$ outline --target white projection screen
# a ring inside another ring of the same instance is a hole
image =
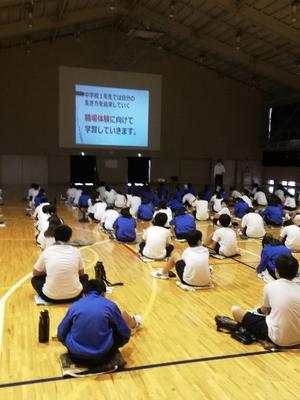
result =
[[[160,150],[161,113],[161,75],[130,73],[124,72],[66,67],[62,65],[59,69],[59,146],[65,148],[104,148]]]

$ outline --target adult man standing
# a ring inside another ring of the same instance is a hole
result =
[[[223,175],[224,175],[226,171],[222,161],[220,158],[218,161],[217,159],[217,163],[214,167],[214,171],[215,185],[216,189],[219,185],[219,187],[223,187]]]
[[[42,252],[33,269],[33,277],[31,281],[33,287],[42,299],[48,302],[55,303],[61,303],[72,302],[80,298],[82,294],[83,285],[88,279],[88,275],[84,274],[84,267],[80,252],[68,243],[72,234],[72,229],[66,225],[61,225],[56,228],[54,233],[55,243]]]

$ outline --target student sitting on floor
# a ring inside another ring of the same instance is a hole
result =
[[[276,226],[280,226],[282,225],[283,213],[282,206],[278,205],[271,199],[268,206],[264,209],[259,212],[259,213],[263,218],[265,222],[267,225]]]
[[[284,245],[293,252],[299,252],[300,250],[300,227],[296,225],[293,224],[293,220],[290,220],[289,225],[284,226],[281,231],[280,233],[280,237]]]
[[[157,213],[153,220],[153,225],[145,230],[143,234],[143,241],[139,245],[139,250],[141,254],[148,258],[153,259],[164,259],[165,257],[169,257],[174,248],[174,247],[170,242],[171,238],[171,234],[170,230],[164,227],[167,220],[167,215],[164,213]]]
[[[184,285],[200,287],[207,287],[211,286],[211,273],[209,263],[209,252],[202,244],[202,233],[197,230],[193,230],[187,236],[187,240],[189,247],[184,250],[181,256],[177,252],[169,259],[164,268],[157,270],[152,273],[153,278],[168,279],[169,277],[169,272],[175,267],[178,276],[180,280]]]
[[[255,335],[257,339],[271,341],[277,345],[282,346],[291,346],[300,344],[300,288],[299,284],[293,281],[298,272],[298,262],[294,257],[283,255],[276,258],[275,264],[276,268],[276,275],[278,275],[278,279],[265,285],[263,305],[256,310],[263,315],[256,315],[237,306],[232,306],[232,313],[235,320],[240,323],[248,331]]]
[[[241,198],[237,198],[234,208],[234,214],[237,218],[241,218],[246,214],[249,207],[247,203]]]
[[[230,187],[231,195],[231,199],[233,204],[235,204],[237,200],[237,199],[242,197],[242,194],[234,187]]]
[[[115,231],[115,235],[117,240],[123,242],[134,242],[136,239],[136,219],[132,217],[131,212],[130,214],[129,208],[123,208],[121,211],[121,216],[119,216],[116,220],[113,225],[113,227]]]
[[[260,258],[260,264],[256,267],[256,271],[258,274],[263,272],[263,271],[267,270],[272,277],[276,280],[275,271],[275,261],[278,256],[283,255],[287,255],[292,256],[291,251],[278,240],[271,235],[266,233],[262,241],[262,247],[263,247]]]
[[[212,235],[209,241],[211,244],[211,248],[218,254],[222,255],[226,257],[231,257],[240,253],[238,247],[236,233],[233,229],[229,227],[231,223],[231,217],[227,214],[222,214],[219,219],[219,223],[221,226],[221,228],[217,229]]]
[[[210,201],[212,205],[212,211],[216,213],[217,213],[222,209],[221,204],[223,200],[223,198],[219,191],[217,191],[212,197],[210,200]]]
[[[286,196],[286,198],[284,204],[284,209],[287,211],[295,211],[297,209],[295,197],[290,193],[288,192]]]
[[[209,219],[208,201],[206,200],[201,199],[201,193],[198,193],[198,195],[196,199],[193,203],[192,206],[196,208],[195,209],[194,215],[197,221],[204,221]]]
[[[42,203],[46,201],[47,201],[47,196],[45,190],[46,189],[40,188],[38,193],[35,197],[34,202],[34,207],[36,208]]]
[[[255,195],[254,193],[253,203],[254,205],[261,206],[266,206],[268,203],[267,198],[265,194],[262,190],[261,188],[257,188]]]
[[[115,194],[115,198],[114,205],[115,207],[120,209],[126,207],[127,203],[127,199],[126,195],[124,195],[121,191],[117,191],[116,196]]]
[[[72,233],[72,229],[66,225],[60,225],[55,230],[54,234],[55,240],[55,244],[49,247],[43,251],[35,264],[33,268],[33,277],[31,281],[33,287],[41,298],[50,303],[63,303],[72,302],[78,299],[82,296],[82,285],[88,280],[88,276],[84,272],[84,266],[81,254],[76,248],[72,247],[69,243]]]
[[[221,210],[212,217],[212,220],[215,225],[219,225],[218,222],[221,215],[227,215],[231,218],[230,210],[229,209],[225,200],[222,200],[221,205]]]
[[[186,214],[186,212],[182,209],[180,209],[175,211],[175,215],[173,219],[171,220],[170,224],[173,228],[175,233],[176,238],[180,240],[185,240],[187,237],[188,233],[196,229],[196,224],[195,219],[192,215]]]
[[[185,194],[184,195],[182,198],[182,204],[187,207],[191,207],[193,203],[196,199],[195,195],[193,193],[189,192]]]
[[[129,205],[130,210],[130,214],[134,217],[137,215],[138,209],[141,204],[141,199],[136,192],[130,197],[130,207]]]
[[[103,216],[106,210],[107,206],[107,204],[99,198],[96,198],[95,201],[93,208],[94,214],[94,220],[100,222],[101,222]]]
[[[59,340],[67,347],[71,359],[74,363],[92,368],[107,363],[113,359],[121,347],[129,341],[130,337],[139,327],[141,323],[141,316],[130,317],[127,312],[121,312],[115,303],[105,298],[106,286],[102,280],[90,279],[84,287],[84,291],[85,297],[71,305],[64,318],[58,327],[57,335]]]
[[[168,228],[170,227],[170,221],[171,221],[173,217],[171,208],[167,206],[166,202],[161,202],[158,206],[157,210],[154,212],[153,217],[154,218],[158,213],[162,213],[166,214],[167,218],[167,220],[164,226]]]
[[[101,221],[102,227],[104,231],[111,231],[114,229],[113,226],[115,222],[120,215],[119,212],[116,211],[112,205],[110,205],[109,207],[108,205],[102,216]]]
[[[139,207],[137,211],[137,218],[143,221],[151,221],[153,217],[154,211],[152,203],[151,203],[146,199],[142,199],[142,203]]]
[[[61,219],[56,216],[53,216],[48,219],[49,224],[48,228],[41,237],[41,241],[40,246],[42,249],[48,248],[49,247],[55,243],[55,239],[54,234],[56,227],[63,224],[62,223]]]
[[[250,194],[248,190],[246,189],[244,189],[242,195],[242,199],[247,203],[250,208],[252,208],[253,207],[252,202],[250,198]]]
[[[87,213],[90,203],[90,196],[88,192],[84,189],[83,189],[80,197],[78,201],[78,206],[80,210],[82,213],[82,218],[78,220],[80,221],[78,222],[88,222]]]
[[[263,218],[257,213],[254,212],[254,209],[249,207],[246,215],[242,218],[241,225],[241,237],[244,238],[259,238],[264,236],[266,232],[265,231]]]

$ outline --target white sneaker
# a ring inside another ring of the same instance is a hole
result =
[[[131,328],[131,335],[133,335],[141,328],[142,322],[142,317],[140,315],[136,315],[132,317],[136,324],[137,325],[133,328]]]
[[[152,277],[162,279],[169,279],[169,278],[168,274],[164,273],[163,270],[164,269],[159,269],[155,271],[154,271],[151,273]]]

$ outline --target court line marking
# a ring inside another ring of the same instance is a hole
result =
[[[30,272],[13,285],[0,299],[0,355],[2,351],[3,338],[4,324],[5,308],[7,299],[27,280],[32,276],[32,272]],[[89,247],[97,244],[103,244],[109,241],[109,239],[105,240],[96,242],[89,246],[84,246],[80,248],[83,249],[87,249],[91,250],[93,249],[89,249]],[[97,258],[98,258],[98,254],[97,253],[93,250],[95,254],[97,254]]]
[[[260,256],[259,255],[248,250],[247,250],[240,248],[238,249],[241,250],[243,252],[245,252],[254,256],[259,259],[260,259]]]
[[[242,353],[238,353],[223,355],[190,359],[180,360],[144,365],[140,365],[126,368],[115,372],[112,374],[118,374],[128,372],[158,368],[172,366],[213,361],[230,359],[233,358],[241,358],[246,357],[263,355],[283,352],[285,350],[277,349],[272,350],[266,350],[251,352]],[[8,383],[0,384],[0,389],[4,388],[20,386],[58,381],[68,380],[71,379],[75,379],[74,377],[66,376],[58,376],[54,377],[44,378],[39,379],[24,381],[20,381]],[[113,375],[111,374],[105,374],[108,375]]]

